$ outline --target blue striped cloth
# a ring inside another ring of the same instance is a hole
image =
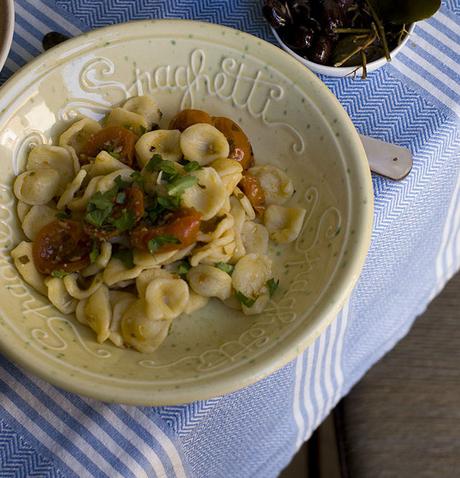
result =
[[[65,392],[23,372],[4,358],[0,358],[0,476],[36,477],[226,477],[274,478],[338,401],[378,359],[406,334],[414,320],[460,266],[460,149],[459,126],[460,104],[460,0],[447,0],[434,18],[418,24],[409,44],[392,63],[371,74],[366,81],[323,78],[345,107],[361,133],[409,147],[414,153],[414,170],[404,181],[396,183],[374,176],[375,220],[371,249],[360,280],[351,298],[333,323],[304,354],[275,374],[244,390],[222,397],[181,406],[142,408],[106,404]],[[92,28],[131,19],[177,17],[198,19],[225,24],[274,41],[261,16],[260,2],[246,0],[17,0],[15,34],[11,53],[0,77],[2,82],[21,66],[41,52],[41,39],[50,29],[73,35]]]

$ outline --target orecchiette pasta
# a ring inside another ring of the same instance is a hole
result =
[[[155,153],[161,155],[163,159],[173,161],[178,161],[182,158],[182,154],[180,146],[180,139],[181,133],[177,130],[155,130],[142,135],[140,139],[137,142],[135,147],[137,156],[141,166],[144,167]]]
[[[10,252],[16,268],[24,280],[40,293],[46,296],[47,294],[47,289],[44,283],[45,276],[42,275],[37,269],[33,260],[32,247],[32,243],[23,241]]]
[[[162,114],[153,97],[145,95],[129,98],[122,106],[111,109],[102,123],[83,117],[67,128],[59,138],[59,146],[39,145],[29,152],[25,170],[15,178],[13,189],[18,200],[17,213],[24,233],[31,242],[22,242],[11,251],[14,264],[25,281],[47,298],[61,314],[74,314],[80,325],[92,328],[99,343],[107,341],[118,347],[130,347],[142,353],[153,353],[167,337],[176,318],[183,314],[193,314],[215,299],[247,316],[262,313],[279,284],[273,276],[272,260],[267,256],[269,239],[279,243],[293,242],[301,232],[305,209],[281,206],[293,196],[293,183],[283,171],[272,166],[254,166],[254,153],[248,138],[234,121],[195,110],[184,110],[172,119],[167,130],[161,122]]]
[[[30,205],[43,205],[51,201],[58,193],[60,185],[60,179],[59,174],[56,170],[48,168],[42,168],[44,169],[28,170],[18,176],[14,183],[14,193],[18,199]]]
[[[34,205],[28,212],[25,216],[22,222],[22,227],[25,234],[29,239],[33,241],[38,233],[43,227],[56,219],[57,209],[44,205]]]
[[[123,108],[134,113],[141,115],[145,120],[147,124],[148,130],[158,126],[160,122],[162,115],[161,111],[158,106],[155,100],[150,96],[144,95],[130,98],[124,103]]]
[[[77,154],[81,153],[90,136],[98,132],[101,128],[100,124],[96,121],[89,118],[84,118],[77,121],[61,134],[59,141],[59,146],[68,146],[73,148]]]
[[[190,126],[180,135],[180,147],[186,159],[190,161],[195,161],[203,166],[207,165],[219,158],[227,158],[229,154],[229,145],[227,139],[220,131],[210,124],[203,123],[199,123]]]
[[[295,241],[301,231],[306,210],[302,208],[296,207],[287,208],[282,206],[271,205],[265,210],[264,219],[264,223],[270,234],[270,238],[274,241],[281,244]]]
[[[148,125],[146,119],[141,115],[123,108],[113,108],[107,116],[105,120],[106,126],[119,126],[124,127],[132,131],[137,134],[141,134],[148,129]]]
[[[208,220],[215,216],[222,207],[227,196],[225,188],[218,174],[213,168],[206,167],[196,171],[192,172],[191,175],[197,178],[197,183],[185,190],[182,196],[182,202],[185,207],[193,208],[202,214],[203,220]]]
[[[59,311],[65,314],[69,314],[74,312],[77,305],[77,301],[67,293],[64,283],[62,279],[50,277],[45,280],[45,284],[47,287],[47,294],[50,301]]]
[[[253,167],[248,171],[251,175],[257,177],[264,191],[266,204],[276,204],[280,205],[283,204],[291,198],[294,192],[294,188],[292,182],[285,172],[276,167],[268,165],[260,166]]]
[[[196,294],[205,297],[216,297],[222,300],[224,300],[230,297],[232,292],[232,279],[227,273],[215,267],[207,265],[199,265],[190,269],[187,274],[187,279],[190,286]]]
[[[39,145],[32,149],[28,155],[27,164],[27,170],[31,170],[33,171],[45,168],[55,170],[59,176],[59,192],[63,191],[68,182],[72,180],[79,168],[78,162],[75,164],[74,158],[68,149],[59,146]]]

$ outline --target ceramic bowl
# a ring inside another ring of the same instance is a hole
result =
[[[272,28],[273,33],[280,46],[288,53],[312,71],[316,73],[330,76],[339,77],[351,76],[353,75],[362,76],[362,68],[357,68],[356,66],[344,67],[338,67],[323,65],[310,61],[299,55],[287,46],[281,39],[276,30]],[[374,71],[388,64],[387,58],[383,57],[374,61],[367,63],[366,67],[367,73]],[[391,57],[394,58],[406,44],[409,40],[409,38],[415,27],[415,23],[413,23],[408,30],[407,34],[399,45],[390,52]]]
[[[11,45],[13,36],[14,28],[14,0],[0,0],[0,13],[1,11],[0,20],[0,72],[7,58]]]
[[[150,405],[182,403],[224,394],[253,383],[277,369],[303,351],[332,321],[350,293],[360,273],[369,246],[372,220],[373,198],[369,166],[357,132],[343,108],[321,81],[278,48],[239,31],[207,23],[162,20],[135,22],[112,26],[77,37],[48,51],[16,74],[0,91],[0,320],[0,344],[2,352],[31,372],[67,390],[108,401]],[[285,169],[294,182],[296,191],[293,202],[307,209],[304,226],[297,241],[285,247],[272,247],[275,274],[281,285],[263,315],[248,317],[215,301],[193,315],[176,318],[169,337],[153,355],[96,343],[94,332],[78,324],[73,316],[63,316],[43,297],[23,282],[12,264],[9,252],[21,239],[12,187],[13,177],[22,169],[29,147],[39,143],[51,143],[80,114],[100,119],[110,107],[135,94],[153,94],[164,113],[164,126],[179,109],[192,107],[206,110],[213,115],[231,117],[240,124],[250,138],[258,164],[270,163]]]

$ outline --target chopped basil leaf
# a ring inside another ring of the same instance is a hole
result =
[[[160,170],[160,166],[163,160],[162,159],[161,155],[155,153],[146,165],[145,168],[146,171],[151,172],[159,171]]]
[[[88,207],[92,207],[96,209],[103,210],[109,209],[111,210],[113,206],[113,202],[112,201],[116,194],[115,190],[112,189],[104,193],[97,192],[91,196],[88,203]]]
[[[110,221],[113,226],[118,230],[122,232],[126,231],[130,229],[134,226],[136,221],[134,213],[130,210],[126,209],[122,209],[120,216],[116,218],[112,218]]]
[[[234,269],[234,266],[230,264],[222,262],[219,262],[215,264],[215,267],[230,275],[231,275]]]
[[[184,275],[185,274],[190,270],[191,266],[188,261],[181,261],[178,265],[177,269],[177,273],[180,275]]]
[[[133,253],[132,250],[128,249],[120,249],[113,254],[114,257],[120,260],[121,260],[125,267],[129,269],[134,267],[133,257]]]
[[[96,241],[93,241],[92,246],[92,248],[89,255],[90,261],[92,263],[94,263],[100,254],[99,245]]]
[[[196,161],[190,161],[184,165],[184,169],[186,172],[190,172],[201,169],[201,165]]]
[[[180,244],[181,242],[179,239],[174,236],[170,235],[161,235],[163,236],[158,236],[148,241],[148,248],[150,253],[152,254],[158,250],[158,249],[164,245],[169,244]]]
[[[56,218],[63,220],[71,218],[71,213],[67,211],[61,211],[57,213],[56,214]]]
[[[97,227],[102,227],[103,224],[106,219],[110,216],[112,209],[112,207],[103,210],[99,209],[95,209],[86,213],[85,217],[85,221]]]
[[[126,192],[122,191],[117,194],[115,201],[118,204],[124,204],[126,200]]]
[[[238,291],[236,291],[236,297],[240,303],[249,308],[253,306],[255,302],[255,299],[250,298]]]
[[[122,156],[121,153],[111,151],[107,151],[111,156],[118,160],[120,160]]]
[[[166,186],[169,196],[179,196],[188,188],[196,184],[197,182],[197,178],[193,176],[179,176],[171,182]]]
[[[51,272],[51,276],[57,278],[62,278],[66,276],[68,274],[64,271],[60,270],[55,270]]]
[[[114,181],[118,189],[119,190],[124,189],[131,186],[131,183],[128,181],[123,180],[121,176],[117,176]]]
[[[138,130],[139,128],[139,132],[141,136],[147,132],[147,128],[141,125],[139,125]]]
[[[268,280],[266,284],[268,288],[270,298],[271,297],[272,297],[279,285],[279,280],[276,280],[272,278],[273,279]]]
[[[166,209],[170,210],[174,210],[179,208],[180,206],[180,198],[176,196],[170,197],[165,197],[159,196],[157,200],[159,205]]]
[[[132,178],[133,182],[137,184],[138,186],[142,188],[144,184],[144,178],[139,171],[135,171],[129,176]]]

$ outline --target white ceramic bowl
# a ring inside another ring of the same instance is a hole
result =
[[[3,67],[10,49],[12,41],[14,29],[14,0],[0,0],[0,72]]]
[[[360,273],[370,242],[373,206],[373,194],[368,163],[357,132],[338,101],[321,81],[280,49],[247,34],[217,25],[184,21],[143,21],[111,26],[74,38],[52,49],[20,71],[0,89],[0,305],[0,344],[2,352],[29,370],[62,388],[108,401],[142,404],[173,404],[220,395],[248,385],[287,363],[308,346],[332,321],[350,293]],[[145,355],[129,349],[121,350],[107,343],[97,345],[93,332],[77,323],[74,317],[61,315],[47,301],[21,280],[8,255],[21,238],[11,186],[15,174],[22,169],[30,145],[54,140],[78,113],[100,119],[109,107],[131,95],[153,93],[164,113],[164,125],[180,108],[197,107],[214,115],[231,117],[241,125],[252,142],[258,164],[271,163],[286,169],[296,188],[294,202],[308,209],[300,239],[288,247],[279,247],[271,251],[280,287],[266,311],[259,316],[247,317],[214,301],[196,314],[175,319],[171,333],[155,354]]]
[[[344,67],[336,67],[319,64],[308,60],[299,55],[287,46],[281,39],[275,29],[271,28],[273,33],[280,46],[288,53],[311,70],[319,74],[337,77],[343,77],[355,74],[358,76],[362,76],[362,68],[357,68],[356,66]],[[415,23],[413,23],[409,29],[407,34],[399,45],[390,52],[392,59],[396,56],[409,40],[409,38],[415,27]],[[367,63],[366,68],[367,72],[369,73],[387,64],[388,63],[387,58],[383,57],[374,61]]]

